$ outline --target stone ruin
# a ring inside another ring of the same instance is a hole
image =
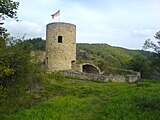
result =
[[[113,75],[111,74],[107,76],[102,74],[104,73],[95,65],[90,63],[86,63],[78,64],[76,62],[76,25],[68,23],[60,22],[55,22],[47,25],[46,32],[46,43],[45,60],[45,64],[44,68],[47,73],[52,73],[50,72],[58,71],[62,73],[63,75],[78,78],[88,80],[92,80],[108,82],[108,81],[123,82],[129,82],[129,83],[138,81],[141,77],[139,72],[137,72],[133,71],[133,74],[125,75]]]

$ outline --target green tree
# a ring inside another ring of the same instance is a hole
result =
[[[12,18],[17,19],[17,11],[19,4],[19,2],[15,2],[11,0],[0,0],[0,14],[1,12],[0,16],[3,21],[6,17],[8,17]]]
[[[128,69],[136,71],[141,72],[142,79],[143,78],[149,78],[152,72],[152,70],[151,61],[150,61],[145,58],[138,55],[134,57],[130,60],[129,61],[127,64],[128,68]]]
[[[7,18],[12,18],[16,20],[17,20],[17,12],[16,12],[18,8],[19,4],[19,2],[15,2],[11,0],[0,0],[0,79],[4,78],[6,76],[13,74],[13,69],[11,68],[6,64],[5,64],[7,61],[6,57],[7,57],[11,54],[10,50],[9,52],[6,45],[8,39],[9,41],[9,33],[7,33],[7,30],[3,27],[1,26],[4,24],[4,20]],[[0,82],[2,82],[1,80]]]
[[[27,79],[30,72],[33,72],[33,64],[31,62],[31,57],[30,52],[31,54],[32,45],[30,43],[24,42],[20,39],[14,40],[11,39],[12,42],[6,47],[4,47],[6,48],[1,50],[3,50],[0,55],[0,68],[1,74],[0,79],[3,86],[7,86],[12,84],[16,84],[18,82],[23,81]],[[16,42],[13,43],[13,41],[14,41]]]
[[[5,23],[3,22],[6,18],[10,17],[8,18],[12,18],[18,21],[17,16],[17,11],[19,4],[19,2],[15,2],[11,0],[0,0],[0,41],[5,40],[8,36],[7,30],[1,26]]]
[[[155,73],[154,71],[155,75],[153,75],[158,77],[155,79],[160,78],[160,61],[159,63],[160,59],[160,31],[159,31],[155,33],[155,36],[154,36],[157,41],[157,43],[155,43],[149,39],[146,40],[143,47],[145,50],[150,48],[154,50],[154,52],[153,56],[149,58],[152,62],[152,65],[154,68]]]
[[[151,48],[158,54],[159,54],[160,57],[160,31],[159,31],[157,32],[156,32],[154,37],[155,37],[156,40],[157,38],[157,44],[156,44],[149,39],[146,40],[143,47],[145,50]]]
[[[45,51],[45,46],[46,42],[45,44],[46,41],[41,38],[34,38],[32,39],[27,39],[25,42],[31,43],[33,46],[33,50],[36,50]]]

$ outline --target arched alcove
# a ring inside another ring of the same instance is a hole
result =
[[[82,72],[87,73],[96,74],[100,74],[100,70],[96,67],[90,64],[86,64],[82,66]]]

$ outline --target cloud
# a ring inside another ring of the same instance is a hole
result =
[[[132,37],[146,37],[152,33],[153,33],[153,30],[151,29],[140,29],[136,30],[133,30],[133,32],[131,34]]]
[[[43,37],[44,39],[45,33],[45,26],[43,25],[39,25],[39,24],[28,21],[25,21],[17,22],[13,20],[11,21],[10,21],[6,24],[5,25],[5,26],[11,35],[16,36],[14,37],[19,36],[20,36],[20,37],[24,35],[25,34],[26,34],[26,38],[41,37]]]
[[[160,9],[159,5],[160,1],[158,0],[136,0],[132,1],[124,0],[117,1],[119,0],[110,1],[112,0],[100,0],[102,1],[92,0],[94,1],[88,0],[84,1],[72,0],[20,0],[20,5],[18,13],[18,18],[23,21],[18,23],[11,20],[7,22],[6,26],[11,33],[15,35],[22,35],[26,33],[28,38],[39,37],[45,38],[45,29],[47,24],[51,22],[58,21],[59,18],[54,20],[51,19],[51,15],[59,9],[61,10],[60,21],[65,22],[74,23],[77,27],[77,42],[100,43],[105,43],[110,44],[116,46],[120,46],[130,48],[141,48],[146,38],[153,38],[155,32],[159,31]]]

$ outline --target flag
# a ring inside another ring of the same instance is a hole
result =
[[[54,18],[55,17],[60,16],[60,10],[57,11],[57,12],[51,15],[52,17],[53,20]]]

